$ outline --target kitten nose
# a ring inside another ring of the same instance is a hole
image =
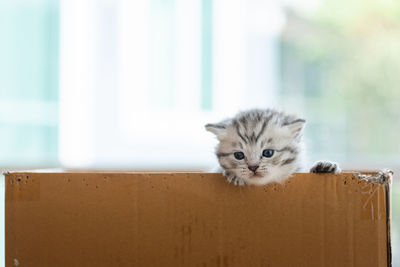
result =
[[[248,169],[254,172],[260,167],[258,166],[248,166]]]

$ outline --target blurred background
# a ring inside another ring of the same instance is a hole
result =
[[[274,107],[298,114],[307,119],[306,134],[309,161],[328,159],[339,162],[345,169],[373,170],[388,167],[400,174],[400,1],[393,0],[68,0],[1,0],[0,9],[0,170],[56,167],[79,168],[113,168],[155,170],[210,170],[217,165],[213,152],[216,141],[203,127],[205,123],[217,121],[246,108],[259,107]],[[394,265],[400,267],[400,253],[397,246],[400,227],[400,190],[395,177],[393,189]],[[4,205],[0,206],[2,226],[4,230]],[[3,180],[0,188],[4,192]]]

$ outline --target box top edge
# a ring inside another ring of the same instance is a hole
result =
[[[121,170],[113,169],[37,169],[35,170],[28,170],[6,171],[2,174],[6,176],[12,174],[64,174],[68,173],[73,174],[88,174],[90,173],[99,174],[103,173],[108,174],[174,174],[218,174],[215,172],[188,171],[159,170],[148,171],[142,170],[137,170],[119,169]],[[345,175],[355,175],[359,180],[364,180],[368,183],[386,184],[390,184],[393,178],[393,171],[386,169],[379,171],[353,171],[347,170],[339,173]],[[310,173],[296,173],[293,175],[301,175],[308,174]]]

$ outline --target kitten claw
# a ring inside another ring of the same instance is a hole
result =
[[[234,181],[235,176],[231,175],[227,176],[227,180],[230,184],[233,180]]]
[[[341,170],[337,163],[333,162],[325,161],[319,161],[315,163],[314,163],[313,167],[310,169],[310,173],[340,173],[341,171]]]
[[[244,186],[244,184],[245,184],[243,179],[236,177],[234,177],[234,185],[239,186]]]
[[[228,173],[224,171],[223,174],[225,176],[226,176],[228,182],[230,183],[234,182],[233,183],[236,187],[237,185],[239,186],[243,186],[245,184],[243,179],[237,177],[233,174],[232,173]]]

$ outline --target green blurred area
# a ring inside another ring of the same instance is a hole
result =
[[[400,110],[399,106],[400,94],[400,1],[354,0],[346,1],[326,0],[313,12],[307,13],[290,6],[286,8],[287,22],[281,41],[281,73],[282,99],[286,106],[294,104],[304,107],[304,112],[311,123],[307,134],[312,141],[310,146],[311,154],[318,155],[323,151],[334,157],[336,154],[345,153],[343,160],[357,159],[399,159],[400,145],[398,134],[400,130]]]
[[[36,165],[53,164],[57,162],[58,88],[59,12],[58,1],[48,0],[19,0],[17,1],[0,1],[0,134],[0,162],[2,166]]]
[[[309,154],[313,159],[326,158],[350,165],[357,161],[364,168],[388,167],[399,170],[400,156],[400,144],[399,140],[400,120],[400,1],[379,0],[324,0],[315,11],[308,13],[290,6],[286,8],[287,23],[281,38],[281,98],[285,106],[302,109],[308,120],[307,133]],[[392,194],[393,244],[394,266],[398,265],[399,245],[398,229],[400,229],[400,185],[395,181]]]

